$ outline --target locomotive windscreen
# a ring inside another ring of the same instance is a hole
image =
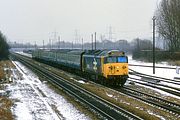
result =
[[[119,56],[121,57],[118,57],[118,62],[123,63],[127,63],[128,62],[127,57],[123,56]]]
[[[107,57],[107,59],[105,59],[105,63],[127,63],[128,61],[127,57],[125,56],[120,56],[118,57]]]

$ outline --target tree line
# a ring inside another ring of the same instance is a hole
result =
[[[3,59],[7,59],[9,54],[9,45],[7,43],[6,38],[2,33],[0,30],[0,60]]]
[[[174,52],[180,51],[180,0],[162,0],[159,5],[157,9],[155,14],[157,27],[158,32],[163,39],[166,43],[169,50],[169,51]]]

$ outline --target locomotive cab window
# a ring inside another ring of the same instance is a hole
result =
[[[127,57],[125,56],[122,56],[118,57],[118,62],[121,63],[127,63],[128,61]]]
[[[112,56],[114,57],[109,57],[105,58],[105,63],[128,63],[128,60],[126,56],[117,56],[119,57],[115,56],[117,57]]]

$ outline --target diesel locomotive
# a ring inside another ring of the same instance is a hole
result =
[[[125,54],[124,52],[117,50],[71,50],[60,49],[62,50],[36,50],[32,52],[32,55],[33,59],[49,62],[53,63],[57,65],[65,67],[69,69],[81,72],[82,75],[88,76],[101,83],[109,85],[109,84],[114,85],[123,86],[125,83],[128,77],[128,58]]]

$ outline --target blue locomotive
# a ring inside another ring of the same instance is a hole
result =
[[[59,50],[37,50],[33,51],[32,55],[33,59],[54,63],[60,66],[63,66],[69,69],[72,69],[76,71],[78,70],[79,71],[83,74],[90,77],[95,79],[95,80],[105,84],[119,85],[122,86],[124,85],[128,77],[128,57],[124,54],[126,53],[116,50],[84,50],[86,51],[78,50],[74,50],[63,49]]]

